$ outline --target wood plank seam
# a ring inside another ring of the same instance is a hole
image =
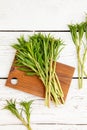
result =
[[[65,123],[67,124],[63,123],[30,123],[33,125],[57,125],[70,126],[75,126],[73,125],[80,126],[87,126],[87,124],[71,124]],[[10,124],[0,124],[0,126],[8,126],[13,125],[17,126],[15,125],[20,126],[18,125],[23,126],[20,122],[20,124],[15,124],[17,123],[13,124],[8,123]]]
[[[71,32],[68,30],[18,30],[14,29],[16,30],[0,30],[0,32]]]

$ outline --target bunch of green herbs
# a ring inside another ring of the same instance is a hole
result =
[[[78,87],[81,88],[82,88],[83,84],[83,76],[86,76],[87,78],[87,75],[85,69],[85,64],[87,56],[87,21],[83,22],[79,23],[81,24],[74,24],[68,25],[69,28],[71,33],[72,39],[76,48],[77,55],[78,67]]]
[[[30,123],[31,109],[31,105],[33,101],[33,100],[28,101],[30,102],[23,101],[19,103],[20,107],[21,108],[17,108],[17,102],[12,100],[7,100],[6,103],[7,101],[6,107],[5,105],[4,109],[9,110],[12,114],[18,118],[27,129],[28,130],[32,130],[31,125],[30,127]],[[26,116],[23,116],[24,115]]]
[[[28,37],[28,40],[25,40],[24,36],[22,36],[16,40],[18,40],[18,43],[11,46],[17,50],[16,57],[16,66],[19,66],[19,69],[23,71],[25,71],[26,74],[30,76],[36,75],[39,76],[39,77],[43,83],[45,87],[45,102],[46,106],[50,107],[50,100],[54,101],[54,102],[56,105],[60,103],[61,101],[64,102],[63,97],[64,97],[58,77],[56,73],[56,61],[59,56],[60,53],[64,46],[62,45],[64,45],[61,39],[60,38],[58,39],[55,38],[49,34],[47,35],[45,35],[41,33],[38,33]]]

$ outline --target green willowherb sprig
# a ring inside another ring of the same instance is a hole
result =
[[[57,39],[53,37],[49,34],[48,35],[44,35],[40,33],[39,33],[28,37],[28,40],[24,40],[26,39],[22,36],[19,38],[18,39],[18,43],[11,46],[17,50],[16,59],[16,66],[19,66],[19,69],[23,71],[25,71],[26,74],[31,76],[33,75],[37,75],[42,81],[45,87],[45,102],[47,106],[50,106],[50,99],[56,103],[54,104],[59,104],[61,99],[62,102],[64,102],[63,99],[64,96],[60,85],[58,77],[57,78],[55,70],[56,68],[56,61],[59,56],[62,49],[63,49],[63,45],[64,45],[61,39]]]
[[[6,100],[7,103],[5,107],[3,108],[9,110],[12,114],[18,118],[27,129],[28,130],[32,130],[31,126],[30,125],[30,121],[31,112],[30,108],[31,110],[31,105],[33,101],[34,100],[32,100],[28,102],[24,101],[19,103],[20,107],[18,110],[17,106],[17,102],[12,100],[11,98],[11,100],[7,101],[9,100]],[[23,117],[23,114],[25,114],[25,117]]]
[[[70,30],[73,42],[74,42],[76,49],[77,54],[78,68],[78,84],[79,88],[82,88],[83,84],[83,78],[84,74],[86,77],[87,75],[85,71],[85,64],[87,56],[87,21],[83,22],[79,23],[81,24],[76,24],[72,25],[74,24],[68,25],[68,26]],[[83,50],[83,53],[80,52]]]

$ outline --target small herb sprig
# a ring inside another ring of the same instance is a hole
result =
[[[78,67],[78,87],[81,88],[82,88],[83,84],[83,76],[86,76],[87,78],[87,75],[85,71],[85,64],[87,56],[87,20],[86,22],[82,22],[79,24],[74,24],[68,25],[69,28],[71,33],[72,39],[76,48],[77,55]]]
[[[20,107],[18,110],[17,106],[17,102],[12,100],[8,100],[10,101],[6,100],[7,103],[5,107],[3,108],[9,110],[12,114],[18,118],[27,129],[28,130],[32,130],[31,126],[30,125],[30,121],[31,111],[30,108],[31,110],[31,105],[33,101],[34,100],[32,100],[28,102],[24,101],[19,103]],[[23,117],[23,114],[25,114],[25,117]]]
[[[49,108],[50,104],[50,100],[54,101],[54,102],[56,105],[60,103],[61,101],[64,102],[63,98],[64,96],[60,83],[58,77],[56,73],[56,61],[59,56],[60,53],[63,48],[63,44],[64,45],[61,39],[57,39],[53,37],[49,34],[50,35],[44,35],[40,33],[29,36],[28,40],[24,40],[26,39],[22,36],[19,38],[18,39],[18,43],[11,46],[17,50],[16,57],[16,66],[20,66],[18,68],[23,71],[25,71],[26,74],[30,76],[37,75],[42,81],[45,87],[45,103]]]

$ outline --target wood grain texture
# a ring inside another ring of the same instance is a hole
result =
[[[27,76],[25,73],[25,72],[18,70],[18,67],[14,66],[15,60],[14,61],[9,73],[8,78],[5,85],[9,87],[23,91],[37,96],[44,97],[45,97],[45,87],[42,82],[39,78],[38,76]],[[64,64],[60,63],[57,62],[56,67],[56,72],[58,76],[60,82],[64,95],[64,99],[65,101],[68,92],[68,88],[69,89],[72,78],[75,68],[72,67]],[[17,81],[17,83],[16,84],[12,84],[11,80],[15,78]]]

